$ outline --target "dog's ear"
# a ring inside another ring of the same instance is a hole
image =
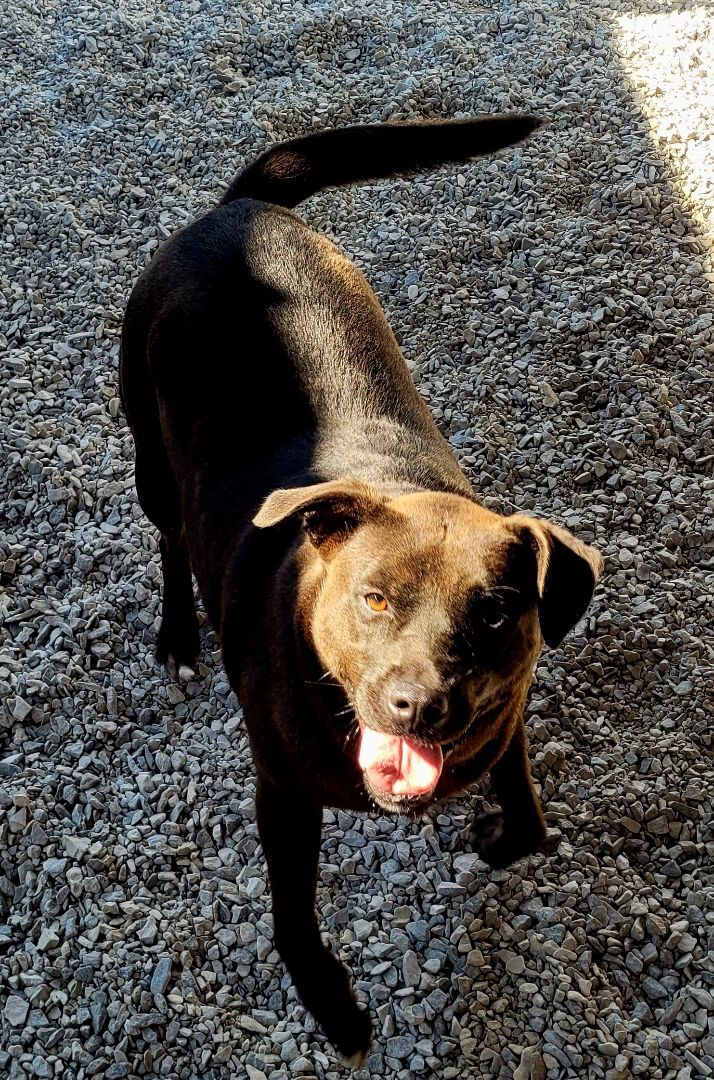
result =
[[[549,647],[556,647],[585,613],[603,568],[603,560],[599,552],[576,538],[566,530],[552,523],[524,517],[512,518],[535,554],[539,618],[543,639]]]
[[[275,490],[267,498],[253,520],[253,524],[260,528],[274,526],[296,515],[301,516],[310,540],[323,556],[327,556],[361,524],[376,513],[386,501],[385,497],[361,480],[346,478],[305,487]]]

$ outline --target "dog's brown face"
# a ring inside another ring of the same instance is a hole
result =
[[[387,809],[430,798],[445,765],[470,757],[497,735],[511,697],[521,698],[543,644],[556,645],[586,610],[600,569],[600,555],[556,526],[522,517],[502,518],[464,497],[426,491],[389,499],[359,481],[349,480],[272,493],[255,519],[256,526],[271,525],[300,512],[317,557],[309,560],[301,587],[308,633],[323,665],[344,687],[359,725],[358,759],[373,798]]]

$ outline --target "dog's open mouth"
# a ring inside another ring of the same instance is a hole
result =
[[[361,729],[358,763],[373,788],[387,795],[416,797],[425,795],[434,790],[441,775],[443,764],[443,753],[440,746],[422,744],[405,737],[377,731],[362,724]]]

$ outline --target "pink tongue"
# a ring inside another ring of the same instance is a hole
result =
[[[424,794],[434,789],[442,772],[443,756],[440,746],[426,747],[399,736],[378,732],[363,725],[359,753],[359,766],[367,775],[372,785],[381,791],[389,794],[413,796]]]

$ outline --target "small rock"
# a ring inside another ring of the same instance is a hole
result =
[[[158,935],[158,928],[154,918],[150,916],[146,919],[137,932],[138,937],[145,945],[152,945],[156,942]]]
[[[108,1012],[106,1006],[100,1002],[94,1002],[90,1007],[90,1013],[93,1030],[95,1034],[101,1034],[108,1022]]]
[[[59,945],[60,940],[57,934],[52,930],[48,928],[44,928],[41,933],[37,943],[38,950],[43,951],[55,948]]]
[[[416,954],[412,949],[405,951],[402,964],[403,979],[406,986],[418,986],[421,979],[421,972]]]
[[[62,838],[63,847],[70,858],[80,859],[85,855],[91,845],[90,839],[69,834],[65,834]]]
[[[661,1000],[670,997],[670,995],[666,988],[657,980],[650,976],[642,980],[642,988],[647,997],[653,1000]]]
[[[266,1074],[261,1070],[256,1068],[248,1063],[245,1066],[249,1080],[267,1080]]]
[[[526,1048],[522,1051],[519,1064],[513,1075],[513,1080],[545,1080],[546,1074],[546,1068],[542,1055],[537,1047],[531,1046]]]
[[[273,947],[272,942],[264,936],[259,934],[256,941],[256,950],[258,961],[265,961],[272,951]]]
[[[373,925],[369,922],[363,919],[356,919],[353,923],[351,928],[354,935],[357,940],[363,942],[369,939],[373,931]]]
[[[151,992],[155,997],[159,995],[164,995],[167,987],[170,980],[172,968],[172,961],[170,956],[166,955],[161,957],[155,967],[151,980],[150,986]]]
[[[23,832],[27,824],[27,808],[23,806],[12,813],[8,814],[6,819],[10,833],[19,833]]]
[[[14,719],[21,723],[29,716],[32,711],[32,705],[27,702],[21,697],[17,695],[13,710],[13,715]]]
[[[400,1035],[388,1039],[386,1043],[386,1052],[388,1056],[402,1060],[409,1058],[412,1054],[414,1050],[414,1041],[412,1037]]]
[[[480,856],[475,853],[464,853],[454,857],[453,862],[453,866],[456,872],[460,873],[469,872],[474,874],[478,873],[481,862]]]
[[[526,965],[524,958],[521,956],[516,956],[507,960],[506,965],[506,969],[510,974],[519,975],[525,971]]]
[[[7,998],[3,1012],[3,1016],[12,1026],[19,1027],[23,1026],[29,1010],[29,1002],[23,998],[11,993]]]

